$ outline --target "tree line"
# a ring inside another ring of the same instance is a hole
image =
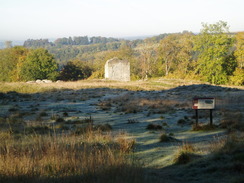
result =
[[[69,62],[64,66],[60,68],[53,55],[48,52],[45,48],[30,49],[20,46],[14,46],[16,47],[0,50],[0,81],[12,82],[23,81],[30,81],[39,79],[43,79],[58,80],[58,79],[66,81],[71,80],[76,80],[88,78],[92,74],[92,69],[88,66],[81,62],[77,63]]]
[[[181,33],[169,34],[163,34],[142,40],[135,40],[133,41],[123,40],[100,43],[94,40],[94,44],[82,45],[73,45],[51,46],[36,49],[23,47],[16,47],[0,50],[0,67],[1,71],[0,78],[1,81],[22,81],[32,79],[44,79],[48,78],[53,79],[74,80],[83,79],[88,77],[95,78],[104,78],[104,65],[107,60],[116,57],[129,60],[131,64],[131,75],[132,79],[143,79],[153,77],[165,77],[187,79],[196,79],[216,84],[227,84],[244,85],[244,32],[240,32],[233,34],[229,34],[229,28],[226,22],[220,21],[214,24],[202,24],[202,28],[199,34],[195,34],[185,31]],[[41,69],[41,73],[32,71],[36,69]],[[76,40],[77,44],[79,39],[71,39]],[[86,38],[79,41],[85,41]],[[46,39],[43,44],[47,43]]]
[[[51,42],[47,39],[29,39],[25,41],[23,46],[26,47],[32,48],[41,47],[55,46],[59,47],[65,45],[84,45],[97,44],[102,43],[100,44],[105,44],[111,42],[119,42],[119,39],[113,38],[108,38],[99,36],[97,37],[93,36],[93,37],[88,38],[88,36],[75,36],[74,38],[70,37],[66,38],[66,37],[57,39],[53,42]]]
[[[160,34],[160,35],[149,38],[148,38],[144,40],[139,39],[131,41],[122,39],[100,37],[93,37],[89,38],[86,36],[72,37],[74,38],[68,37],[70,38],[59,38],[57,39],[53,42],[51,42],[47,39],[29,39],[24,42],[24,47],[29,48],[39,48],[41,47],[46,49],[55,56],[55,58],[61,65],[65,65],[69,60],[74,59],[83,59],[87,60],[88,59],[83,57],[86,57],[89,53],[89,55],[104,51],[117,50],[119,49],[121,45],[126,44],[130,46],[131,48],[135,48],[139,45],[145,43],[155,43],[153,44],[160,43],[158,42],[169,34]]]

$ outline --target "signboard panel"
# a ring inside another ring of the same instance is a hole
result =
[[[193,100],[193,104],[192,108],[195,109],[214,109],[215,107],[215,99],[213,98],[194,98]]]

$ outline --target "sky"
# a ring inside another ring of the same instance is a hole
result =
[[[117,38],[135,36],[157,35],[165,33],[170,33],[181,32],[185,30],[196,32],[200,32],[203,23],[213,24],[221,20],[227,22],[230,27],[230,32],[244,31],[244,0],[0,0],[0,40],[15,40],[38,39],[52,39],[61,37],[88,36],[96,36],[115,37]]]

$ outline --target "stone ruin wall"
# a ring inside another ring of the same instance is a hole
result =
[[[130,81],[130,62],[126,60],[121,60],[117,58],[113,58],[113,59],[108,60],[105,65],[105,79],[120,81]]]

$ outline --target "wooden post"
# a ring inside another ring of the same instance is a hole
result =
[[[210,109],[210,126],[214,125],[213,124],[212,109]]]
[[[198,109],[195,110],[196,114],[196,126],[198,126]]]

